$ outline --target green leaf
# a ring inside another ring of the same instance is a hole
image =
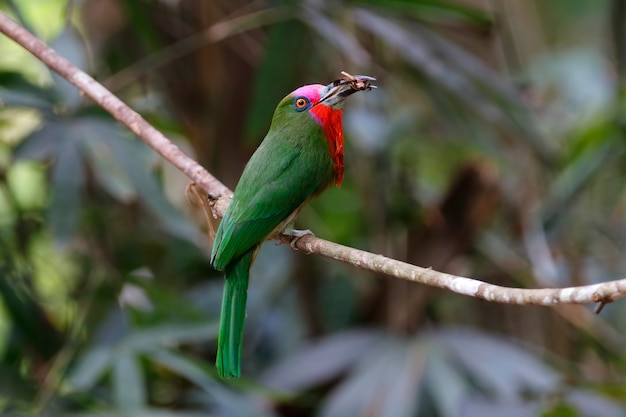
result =
[[[440,333],[438,337],[456,357],[465,369],[478,384],[487,389],[497,398],[505,400],[514,400],[523,392],[544,392],[554,390],[558,387],[558,375],[551,369],[534,356],[515,345],[481,333],[476,331],[466,330],[448,330]]]
[[[541,417],[580,417],[581,415],[571,405],[560,403],[546,411],[541,414]]]
[[[210,392],[214,389],[220,390],[220,386],[215,382],[214,378],[216,374],[207,372],[204,368],[204,364],[199,363],[176,353],[161,349],[154,349],[147,354],[151,359],[181,376],[184,377],[198,386]]]
[[[216,323],[200,323],[196,324],[163,325],[135,331],[124,337],[115,345],[96,345],[84,354],[70,373],[68,379],[71,386],[78,390],[86,391],[92,389],[107,371],[109,367],[113,367],[113,372],[123,372],[115,376],[120,378],[119,383],[123,378],[124,372],[121,368],[129,361],[137,361],[137,355],[147,352],[151,353],[160,346],[169,346],[187,343],[199,342],[216,339],[218,328]],[[132,398],[138,398],[141,393],[133,393]],[[138,372],[132,369],[128,372]],[[129,376],[136,378],[135,374]]]
[[[376,410],[379,414],[386,403],[386,399],[390,393],[389,391],[397,374],[401,370],[398,366],[398,359],[406,358],[407,344],[396,340],[389,339],[383,344],[379,345],[377,349],[373,349],[367,356],[360,358],[359,364],[353,371],[331,394],[326,397],[319,414],[321,417],[352,416],[365,415],[370,410]]]
[[[573,389],[565,395],[564,403],[574,406],[580,416],[591,417],[599,416],[606,417],[623,417],[625,412],[623,404],[623,400],[621,403],[616,400],[602,395],[594,391],[578,389]]]
[[[145,351],[150,349],[155,346],[186,343],[213,340],[217,337],[218,326],[216,322],[204,323],[168,324],[149,328],[144,330],[135,331],[125,338],[120,343],[127,348],[136,351]]]
[[[77,227],[81,208],[81,193],[85,185],[86,175],[83,158],[80,151],[80,146],[76,137],[69,137],[64,139],[56,151],[56,160],[52,172],[51,186],[52,190],[52,200],[48,212],[48,218],[56,242],[62,246],[68,244]],[[66,133],[70,133],[70,129],[66,129]]]
[[[277,389],[297,391],[314,387],[340,375],[344,372],[364,355],[376,346],[384,341],[384,334],[375,331],[355,330],[357,331],[344,332],[327,337],[301,350],[295,355],[279,363],[266,371],[260,379],[266,385]]]
[[[85,45],[77,30],[69,24],[54,41],[49,45],[62,56],[82,70],[87,71],[87,59]],[[76,109],[82,101],[82,97],[79,90],[67,80],[55,72],[51,72],[54,82],[54,88],[61,103],[70,109]]]
[[[407,350],[399,349],[399,352],[393,356],[394,362],[391,372],[394,376],[385,387],[384,402],[380,413],[381,417],[411,417],[415,416],[418,410],[421,397],[420,385],[424,375],[424,371],[428,346],[418,338],[407,343]],[[404,357],[401,353],[405,353]]]
[[[2,71],[0,68],[0,104],[13,107],[30,107],[51,112],[54,100],[54,96],[49,88],[43,88],[36,85],[27,80],[22,74],[10,71]]]
[[[406,14],[410,14],[423,19],[434,18],[452,18],[463,19],[470,23],[486,27],[491,27],[494,23],[492,18],[486,13],[475,7],[465,5],[446,1],[426,0],[361,0],[354,3],[376,6],[381,6],[383,10],[387,11],[392,10],[397,10]]]
[[[507,417],[511,416],[520,417],[538,417],[538,411],[539,405],[534,402],[514,400],[506,401],[501,401],[494,400],[477,395],[474,395],[465,401],[461,413],[462,417]]]
[[[37,353],[38,359],[50,360],[62,348],[63,338],[50,319],[46,310],[32,294],[24,283],[28,282],[33,278],[28,274],[23,274],[11,259],[0,263],[0,299],[8,317],[14,325],[13,329],[22,341],[20,347],[26,346]],[[4,255],[1,251],[0,255]]]
[[[151,173],[152,169],[151,164],[154,153],[147,145],[130,137],[128,133],[117,124],[102,118],[93,117],[84,122],[88,127],[89,141],[99,141],[101,145],[91,144],[87,146],[103,146],[109,149],[116,164],[123,168],[124,174],[131,182],[146,210],[156,218],[161,226],[171,235],[195,244],[201,243],[202,237],[198,231],[166,198],[160,186]]]
[[[41,129],[35,132],[22,141],[13,152],[14,159],[29,159],[44,160],[54,156],[57,160],[52,175],[53,195],[59,194],[61,198],[54,198],[51,210],[54,229],[60,243],[65,243],[74,229],[79,211],[79,195],[84,185],[86,173],[84,163],[89,162],[95,177],[101,186],[114,197],[123,202],[127,202],[138,197],[148,211],[157,218],[166,231],[172,235],[195,244],[202,240],[200,233],[165,197],[163,191],[150,173],[153,153],[144,143],[132,139],[116,122],[108,119],[86,116],[66,121],[54,118],[45,122]]]
[[[112,349],[108,346],[96,346],[85,353],[80,359],[78,363],[72,370],[68,376],[68,380],[71,386],[78,390],[87,391],[93,388],[104,374],[112,363],[113,355]]]
[[[11,107],[22,107],[33,108],[45,111],[51,111],[51,104],[39,95],[32,94],[22,91],[4,88],[0,87],[0,105]]]
[[[212,397],[213,401],[218,404],[219,408],[226,410],[227,415],[235,417],[274,417],[274,414],[263,410],[261,406],[255,406],[253,402],[247,401],[230,390],[217,383],[213,378],[216,374],[209,374],[204,368],[203,364],[198,363],[180,355],[160,349],[152,352],[150,356],[153,360],[173,371],[190,380],[201,388]]]
[[[82,118],[78,123],[82,138],[81,144],[96,180],[111,196],[124,203],[128,203],[137,198],[137,192],[131,181],[126,173],[115,158],[108,144],[98,139],[100,135],[94,131],[99,129],[102,124],[107,123],[114,124],[114,120],[94,123],[92,118]],[[116,127],[112,126],[106,131],[116,130]]]
[[[431,341],[431,348],[428,353],[428,362],[426,368],[426,373],[425,384],[438,412],[441,417],[454,417],[458,416],[464,400],[469,396],[471,391],[468,383],[453,362],[448,352],[442,346],[438,346],[439,341]]]
[[[133,28],[134,33],[137,40],[141,41],[142,48],[151,51],[156,49],[160,46],[159,39],[160,37],[154,21],[151,19],[150,14],[146,13],[146,3],[139,0],[127,0],[124,5],[125,14],[125,18],[129,20],[129,26]]]
[[[180,292],[172,292],[171,287],[165,287],[152,279],[132,279],[132,283],[127,282],[122,289],[117,301],[122,304],[122,298],[128,296],[126,300],[130,302],[130,313],[132,314],[134,323],[143,328],[169,323],[192,323],[199,322],[206,323],[207,316],[206,311],[202,309],[194,302],[187,302],[186,298],[181,298]],[[219,305],[219,300],[213,301]],[[177,246],[181,243],[172,243]]]
[[[54,119],[45,122],[40,129],[35,131],[24,139],[14,148],[12,153],[13,159],[19,160],[24,159],[31,159],[41,161],[56,155],[58,150],[67,138],[65,133],[67,125]]]
[[[146,404],[147,398],[145,382],[140,364],[139,359],[131,349],[116,349],[114,353],[114,359],[112,373],[113,396],[115,404],[123,410],[130,410],[140,408]]]
[[[7,184],[13,194],[17,206],[24,210],[41,210],[48,206],[48,198],[47,193],[48,185],[46,176],[47,170],[43,165],[36,162],[25,161],[13,163],[8,170],[6,174]]]
[[[561,173],[552,180],[549,192],[543,202],[543,219],[550,227],[554,226],[553,222],[558,222],[564,220],[563,213],[568,207],[573,207],[573,202],[578,195],[585,190],[592,179],[603,172],[602,167],[605,167],[612,162],[619,161],[624,152],[624,147],[621,145],[622,137],[616,138],[612,134],[611,139],[618,139],[614,141],[607,141],[594,148],[588,149],[575,160],[570,162]]]

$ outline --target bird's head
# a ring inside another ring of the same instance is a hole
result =
[[[348,76],[340,78],[325,86],[320,84],[305,85],[295,90],[282,100],[279,107],[292,104],[294,112],[300,112],[309,111],[311,114],[321,116],[322,113],[328,110],[341,110],[345,99],[349,96],[358,91],[369,90],[377,87],[370,83],[376,79],[369,76],[353,76],[346,74]]]
[[[374,77],[358,75],[354,76],[344,73],[345,77],[340,78],[325,86],[320,84],[305,85],[295,90],[285,97],[279,104],[277,108],[277,114],[286,115],[309,114],[317,122],[322,126],[331,121],[329,118],[340,116],[344,101],[349,96],[358,91],[369,90],[377,87],[370,83],[376,79]]]
[[[343,176],[343,150],[342,111],[343,103],[347,97],[358,91],[369,90],[376,87],[370,83],[376,79],[368,76],[354,76],[344,73],[345,77],[340,78],[325,86],[320,84],[305,85],[295,90],[284,98],[279,104],[276,110],[273,123],[278,119],[283,120],[287,119],[298,124],[299,127],[305,126],[307,121],[314,120],[322,130],[330,148],[329,150],[334,162],[336,177],[336,184],[340,186]]]

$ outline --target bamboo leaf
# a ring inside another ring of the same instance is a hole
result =
[[[52,200],[48,212],[48,217],[55,241],[62,246],[67,245],[72,237],[78,224],[81,211],[81,193],[85,184],[86,176],[83,158],[78,140],[71,136],[62,141],[56,152],[56,160],[52,172],[51,186],[52,190]],[[71,129],[65,129],[65,134],[71,134]]]
[[[113,360],[113,353],[109,346],[96,346],[84,354],[80,359],[77,365],[73,368],[68,377],[68,381],[72,387],[78,390],[87,391],[93,388],[107,371]]]
[[[139,361],[132,350],[126,349],[116,349],[114,356],[112,374],[113,397],[116,405],[121,409],[127,411],[141,408],[147,403],[147,397],[145,381]]]
[[[66,128],[65,124],[54,119],[52,119],[43,124],[40,128],[25,138],[13,149],[12,156],[15,160],[31,159],[41,161],[45,160],[54,156],[62,146],[63,142],[67,139],[65,132]]]
[[[49,45],[54,49],[62,56],[81,69],[87,71],[87,60],[85,46],[77,31],[69,24],[54,41]],[[55,82],[54,87],[62,103],[70,109],[75,109],[82,101],[82,97],[79,90],[63,77],[52,71],[52,76]]]
[[[289,358],[266,371],[261,378],[263,383],[274,388],[286,390],[300,390],[314,387],[343,373],[365,354],[383,340],[380,332],[362,330],[341,333],[326,338],[301,350],[298,354]]]

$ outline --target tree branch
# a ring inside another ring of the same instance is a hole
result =
[[[626,279],[611,281],[593,285],[556,289],[522,289],[502,287],[476,280],[435,271],[429,268],[423,268],[379,255],[341,245],[312,236],[304,236],[295,242],[296,248],[307,253],[316,254],[362,268],[390,276],[444,289],[460,294],[495,302],[523,305],[545,305],[599,303],[597,311],[601,310],[604,305],[626,295]],[[145,142],[207,192],[210,196],[213,215],[217,218],[223,216],[232,195],[230,190],[157,130],[138,114],[91,77],[69,62],[30,33],[5,15],[0,12],[0,31],[29,51],[38,59],[77,87],[120,122],[126,126]],[[290,237],[281,235],[275,238],[282,242],[290,242]]]

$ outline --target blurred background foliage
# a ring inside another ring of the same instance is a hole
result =
[[[264,246],[252,271],[244,356],[244,379],[219,382],[213,366],[222,277],[207,264],[210,247],[201,215],[194,211],[184,195],[187,179],[42,64],[4,37],[0,37],[0,411],[1,415],[149,416],[430,416],[609,417],[626,415],[626,302],[616,302],[596,317],[589,306],[546,308],[497,305],[391,279],[269,243]],[[0,8],[105,84],[229,186],[234,188],[243,166],[267,130],[274,107],[283,96],[302,84],[331,82],[341,71],[378,76],[380,89],[352,97],[345,110],[346,176],[343,188],[329,191],[300,214],[299,224],[324,238],[413,263],[506,286],[533,287],[582,285],[618,278],[626,271],[625,122],[626,2],[605,0],[333,0],[1,0]]]

